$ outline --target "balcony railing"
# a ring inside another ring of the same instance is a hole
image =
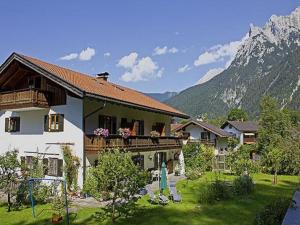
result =
[[[45,108],[49,107],[49,97],[47,92],[36,89],[22,89],[24,90],[19,90],[7,92],[1,92],[0,95],[0,109],[13,109],[30,107],[34,107]]]
[[[188,142],[188,144],[198,144],[211,145],[215,145],[215,140],[201,139],[189,139]]]
[[[111,135],[106,138],[99,137],[94,135],[85,135],[85,151],[98,151],[107,149],[112,148],[118,148],[125,149],[133,151],[137,151],[141,150],[145,151],[149,150],[157,150],[180,149],[182,146],[182,139],[175,137],[164,137],[152,138],[149,136],[130,136],[129,138],[125,139],[118,135]]]
[[[256,138],[254,137],[245,137],[243,138],[244,144],[251,144],[256,143]]]

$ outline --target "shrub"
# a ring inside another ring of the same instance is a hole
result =
[[[201,177],[202,174],[200,169],[198,168],[186,168],[186,170],[185,174],[188,180],[195,180]]]
[[[230,198],[231,197],[230,192],[230,190],[226,182],[216,179],[214,182],[208,185],[204,186],[202,190],[201,191],[200,196],[199,203],[206,204],[212,204],[216,201],[225,200]]]
[[[233,183],[233,187],[235,194],[240,195],[246,195],[251,193],[254,189],[254,185],[253,181],[251,177],[247,175],[243,175],[236,178]]]
[[[277,199],[271,203],[264,207],[264,209],[256,215],[255,222],[254,224],[257,225],[281,225],[287,210],[289,206],[291,201],[288,199],[284,198],[280,198],[278,199]]]

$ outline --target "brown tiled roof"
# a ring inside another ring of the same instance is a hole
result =
[[[244,132],[257,132],[259,130],[259,126],[256,122],[252,121],[229,121],[225,122],[222,126],[222,128],[226,127],[229,123],[230,124],[238,130]]]
[[[189,118],[187,115],[169,106],[151,98],[137,91],[124,87],[118,85],[107,81],[78,72],[68,69],[36,59],[31,57],[18,54],[14,53],[16,55],[35,65],[49,73],[53,75],[58,77],[67,83],[85,92],[90,94],[107,98],[112,100],[116,100],[124,104],[128,104],[139,107],[145,108],[151,110],[157,111],[171,115],[185,118]]]
[[[176,128],[175,131],[178,131],[186,127],[191,124],[193,124],[201,127],[221,137],[228,137],[232,136],[231,134],[213,125],[203,121],[199,121],[191,120],[186,123]]]

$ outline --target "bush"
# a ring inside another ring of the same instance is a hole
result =
[[[225,182],[218,179],[212,183],[203,187],[203,188],[201,191],[200,196],[199,203],[206,204],[212,204],[216,201],[225,200],[230,198],[231,197],[230,192],[230,190],[226,182]]]
[[[253,181],[251,177],[247,175],[237,177],[234,181],[233,184],[234,193],[238,195],[246,195],[251,193],[254,189],[254,185]]]
[[[201,177],[202,173],[200,169],[198,168],[186,168],[186,170],[185,174],[188,180],[195,180]]]
[[[274,201],[266,206],[265,207],[262,211],[257,214],[255,220],[255,225],[281,225],[287,210],[290,204],[290,199],[283,198],[279,198]]]

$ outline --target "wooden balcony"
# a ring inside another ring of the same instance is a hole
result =
[[[198,144],[211,145],[215,145],[215,140],[201,139],[189,139],[187,143],[190,144]]]
[[[16,109],[32,107],[45,108],[49,107],[49,98],[48,94],[44,91],[43,91],[36,89],[22,89],[24,90],[19,90],[7,92],[1,92],[0,95],[0,110],[7,109]]]
[[[256,138],[254,137],[244,137],[243,140],[244,144],[252,144],[256,143]]]
[[[124,140],[120,135],[111,135],[106,138],[98,137],[94,135],[85,135],[85,151],[99,151],[111,148],[117,148],[124,149],[132,151],[143,151],[164,150],[168,150],[181,149],[182,145],[182,139],[175,137],[166,137],[152,138],[149,136],[132,136]]]

